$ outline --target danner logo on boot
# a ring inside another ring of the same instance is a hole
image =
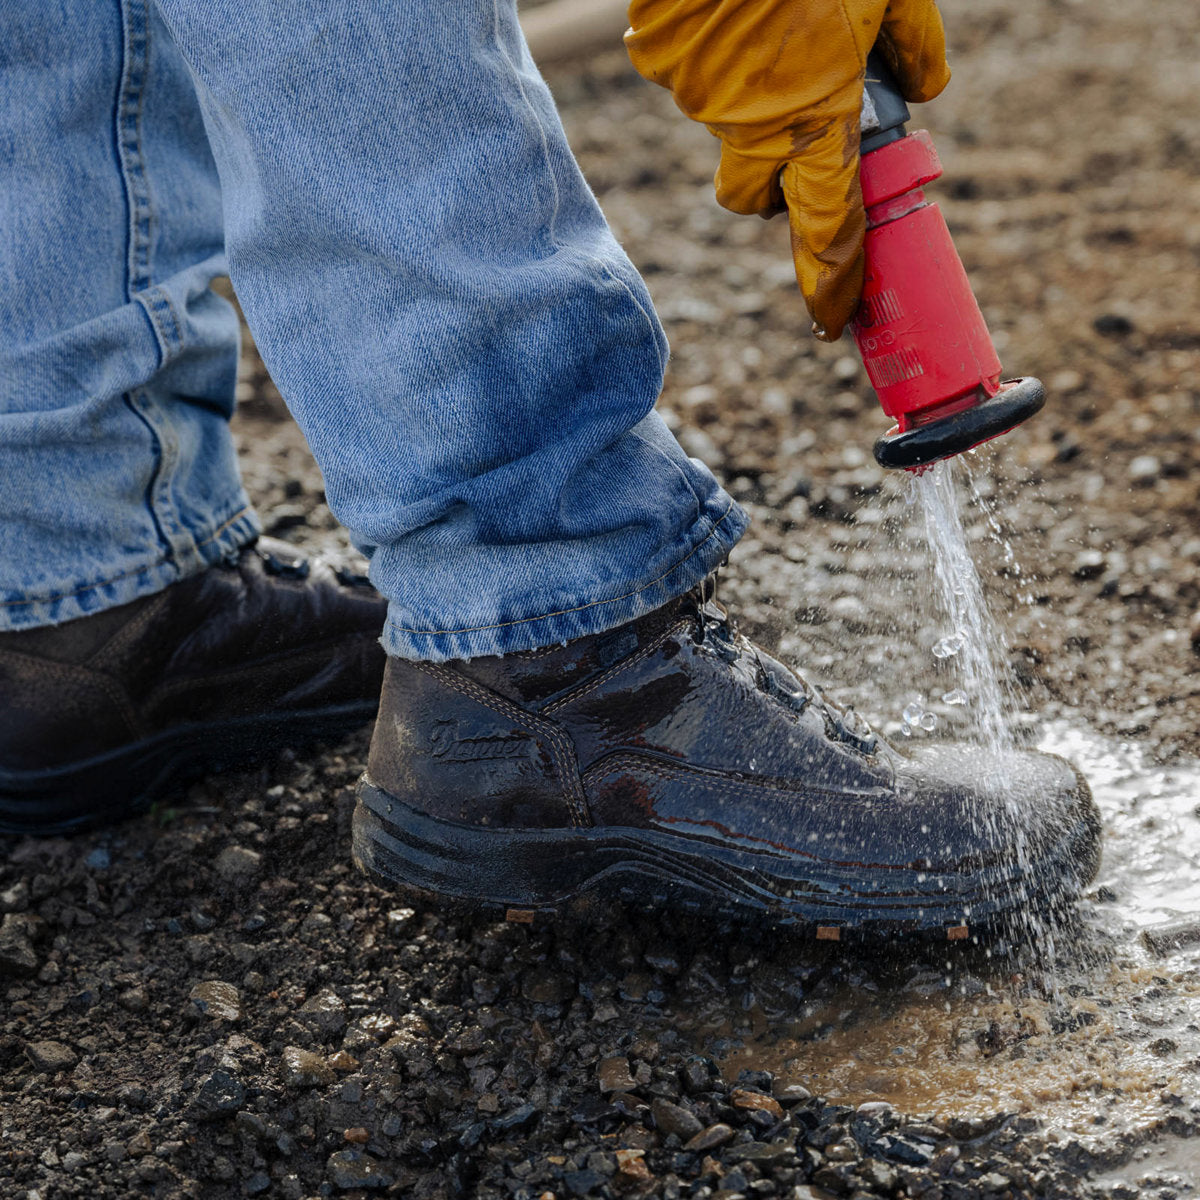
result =
[[[494,735],[482,737],[459,736],[458,722],[444,721],[436,724],[430,736],[431,756],[442,761],[465,762],[527,758],[533,745],[528,735],[518,732],[506,735]]]

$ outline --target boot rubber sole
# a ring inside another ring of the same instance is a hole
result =
[[[246,764],[284,747],[340,737],[364,725],[375,715],[376,703],[371,701],[292,712],[279,712],[175,727],[153,737],[132,743],[100,756],[51,769],[28,771],[0,770],[0,833],[14,835],[52,835],[68,833],[123,819],[141,813],[172,790],[211,773]]]
[[[1030,927],[1055,916],[1066,917],[1071,901],[1094,875],[1099,861],[1095,823],[1083,815],[1054,848],[1024,870],[1015,862],[1008,873],[941,874],[897,868],[867,874],[864,869],[814,861],[805,881],[785,883],[771,873],[759,853],[648,828],[499,829],[437,819],[404,804],[362,777],[353,822],[353,856],[358,867],[383,887],[457,908],[491,910],[520,923],[614,902],[621,906],[749,922],[833,942],[913,933],[943,940],[971,940],[999,926]]]

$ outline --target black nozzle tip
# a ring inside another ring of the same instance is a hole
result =
[[[1040,381],[1031,376],[1004,382],[997,394],[975,405],[902,432],[888,433],[875,442],[874,455],[881,466],[892,469],[914,469],[954,456],[1010,430],[1038,412],[1045,403],[1045,390]]]

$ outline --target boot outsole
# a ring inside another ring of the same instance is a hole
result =
[[[615,905],[761,925],[826,942],[870,941],[903,935],[969,943],[1003,928],[1062,921],[1082,887],[1094,877],[1099,864],[1097,828],[1093,812],[1083,805],[1075,825],[1026,872],[941,875],[896,868],[882,878],[864,878],[863,869],[813,862],[811,877],[789,889],[767,878],[755,853],[648,828],[499,829],[437,819],[403,804],[363,776],[353,820],[353,854],[356,865],[376,883],[413,898],[461,911],[486,911],[523,925]]]
[[[34,771],[0,770],[0,834],[45,836],[71,833],[118,821],[144,812],[171,791],[207,775],[253,762],[283,747],[339,738],[368,723],[377,711],[373,700],[295,712],[279,712],[176,727],[100,756],[53,769]]]

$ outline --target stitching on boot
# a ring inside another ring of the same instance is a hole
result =
[[[659,649],[668,638],[685,629],[691,622],[685,618],[672,623],[649,643],[628,657],[619,661],[596,677],[574,690],[546,705],[542,712],[551,713],[590,694],[630,667],[641,662]]]
[[[766,792],[782,793],[803,800],[807,795],[818,794],[831,799],[850,797],[857,799],[896,799],[890,782],[880,781],[876,788],[830,788],[800,780],[791,781],[777,777],[748,779],[735,777],[732,773],[721,768],[701,767],[685,762],[669,762],[647,756],[626,753],[604,758],[589,768],[584,777],[589,786],[613,771],[640,771],[663,779],[684,782],[711,790],[736,790],[751,797]]]
[[[414,661],[413,665],[444,685],[539,733],[548,743],[573,824],[578,827],[588,827],[593,824],[581,779],[573,744],[566,732],[556,725],[544,720],[478,684],[441,665]]]

